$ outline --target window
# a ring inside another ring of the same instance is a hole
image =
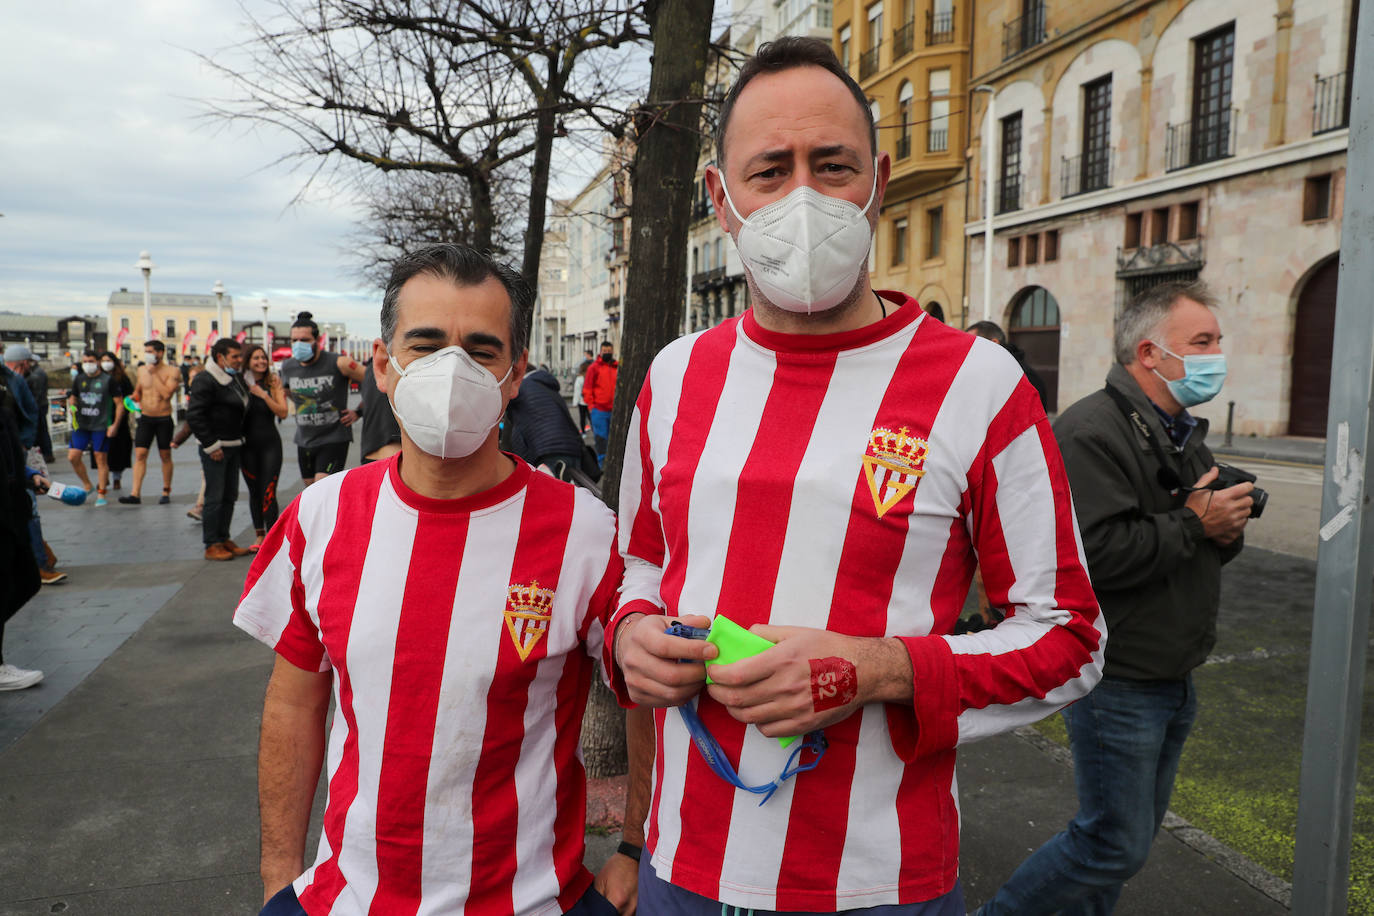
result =
[[[1199,235],[1199,205],[1197,201],[1180,204],[1178,211],[1177,236],[1178,241],[1188,241],[1197,239]]]
[[[1033,265],[1039,262],[1039,235],[1033,234],[1025,237],[1024,242],[1024,260],[1026,265]]]
[[[1143,213],[1130,213],[1126,217],[1125,237],[1123,243],[1125,249],[1139,248],[1142,234]]]
[[[176,334],[176,324],[175,319],[169,319],[166,320],[166,335],[168,339],[174,338]]]
[[[188,319],[188,330],[194,335],[197,331],[198,319]]]
[[[1158,208],[1151,211],[1150,216],[1150,231],[1149,236],[1151,245],[1160,245],[1168,241],[1169,208]]]
[[[929,97],[928,152],[948,152],[950,70],[945,68],[930,71],[928,75]]]
[[[1194,78],[1193,119],[1189,152],[1189,164],[1198,164],[1231,155],[1231,112],[1234,36],[1234,24],[1229,24],[1194,40]]]
[[[211,320],[211,328],[212,332],[217,333],[219,332],[219,320]]]
[[[844,25],[839,32],[839,60],[846,71],[851,70],[851,29],[849,25]]]
[[[926,253],[928,260],[940,257],[942,249],[943,219],[943,207],[936,207],[927,211],[927,240]]]
[[[1001,171],[997,199],[997,213],[1019,210],[1021,206],[1021,142],[1022,114],[1018,112],[1001,119]]]
[[[699,247],[694,247],[692,251],[692,271],[693,275],[700,273],[700,251]]]
[[[1044,262],[1048,262],[1057,261],[1059,248],[1059,230],[1055,229],[1044,232],[1043,257]]]
[[[883,5],[880,1],[869,7],[867,11],[868,28],[865,49],[870,50],[877,48],[881,43],[883,22]]]
[[[1305,179],[1303,206],[1303,221],[1327,220],[1331,216],[1332,174],[1319,175]]]
[[[903,266],[906,262],[906,252],[908,223],[907,219],[903,218],[893,222],[891,261],[892,266]]]
[[[129,318],[125,317],[120,319],[120,326],[122,330],[129,330],[130,326],[130,322]]]
[[[715,257],[716,267],[724,269],[725,265],[725,253],[723,239],[718,238],[715,243]]]
[[[1008,239],[1008,268],[1014,268],[1020,266],[1021,250],[1021,237]]]
[[[1086,192],[1105,188],[1110,185],[1110,157],[1111,149],[1110,130],[1112,77],[1108,76],[1087,84],[1083,88],[1084,110],[1080,192]]]
[[[911,126],[913,121],[912,102],[914,91],[911,83],[904,80],[900,85],[898,97],[899,134],[897,144],[897,159],[906,159],[910,154]]]

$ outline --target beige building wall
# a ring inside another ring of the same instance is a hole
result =
[[[179,360],[183,352],[203,357],[208,349],[207,340],[217,320],[216,300],[213,295],[154,293],[151,297],[152,325],[155,335]],[[120,290],[112,293],[107,305],[108,337],[109,347],[125,362],[141,360],[145,341],[143,296],[141,292]],[[232,328],[234,317],[232,297],[225,295],[223,309],[224,328]],[[128,329],[121,346],[115,346],[121,330]],[[194,332],[184,351],[183,342],[188,331]]]

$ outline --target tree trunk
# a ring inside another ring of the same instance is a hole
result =
[[[709,0],[655,0],[647,8],[655,48],[648,101],[637,116],[638,139],[634,163],[629,260],[619,370],[606,463],[601,484],[605,502],[616,509],[623,466],[623,448],[633,408],[653,357],[680,333],[686,287],[686,266],[690,208],[701,139],[701,114],[713,3]]]
[[[491,175],[475,170],[465,175],[469,186],[473,225],[472,229],[471,246],[480,251],[487,251],[491,248],[494,231],[495,217],[491,181]]]
[[[623,774],[627,771],[627,749],[625,731],[625,715],[612,693],[602,682],[598,664],[598,674],[592,684],[582,725],[580,741],[587,775],[591,778],[606,778]]]

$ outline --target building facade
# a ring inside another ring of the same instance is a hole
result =
[[[179,359],[182,355],[203,356],[219,332],[221,316],[226,328],[234,326],[233,296],[224,295],[221,302],[212,294],[166,293],[152,293],[150,297],[153,337],[161,340]],[[111,293],[107,305],[107,319],[110,335],[109,348],[126,363],[141,358],[145,341],[143,293],[122,288]]]
[[[975,9],[971,84],[995,88],[991,118],[988,93],[975,93],[971,163],[979,190],[991,159],[994,245],[984,252],[986,194],[973,193],[968,223],[970,299],[975,313],[984,307],[983,258],[993,258],[987,308],[1045,377],[1060,409],[1100,387],[1111,362],[1113,317],[1131,296],[1163,280],[1201,278],[1217,291],[1230,373],[1220,400],[1194,410],[1221,428],[1232,400],[1237,435],[1324,435],[1346,153],[1356,0],[1259,0],[1139,0],[1119,4],[1096,0],[987,0]]]
[[[49,368],[60,365],[64,367],[78,360],[86,348],[102,350],[107,348],[108,335],[106,319],[98,316],[66,316],[0,313],[0,349],[11,344],[25,344],[39,361],[48,364]]]

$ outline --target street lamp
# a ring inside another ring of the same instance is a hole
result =
[[[268,314],[269,304],[268,299],[262,299],[263,321],[263,342],[264,348],[267,352],[269,361],[271,360],[271,334],[270,327],[268,323]]]
[[[140,257],[135,267],[142,271],[144,282],[144,344],[152,339],[152,325],[150,287],[150,277],[152,269],[156,266],[151,260],[149,252],[145,250],[140,252]]]
[[[991,312],[991,287],[993,247],[994,185],[993,179],[996,153],[993,134],[995,130],[995,100],[996,88],[985,84],[974,87],[974,92],[985,92],[989,94],[987,118],[987,128],[981,133],[984,149],[984,160],[986,197],[985,212],[985,243],[983,284],[984,288],[983,320],[990,320]]]
[[[215,330],[217,338],[223,336],[223,327],[222,308],[225,289],[222,281],[217,280],[212,290],[216,298],[217,304],[217,316]]]

